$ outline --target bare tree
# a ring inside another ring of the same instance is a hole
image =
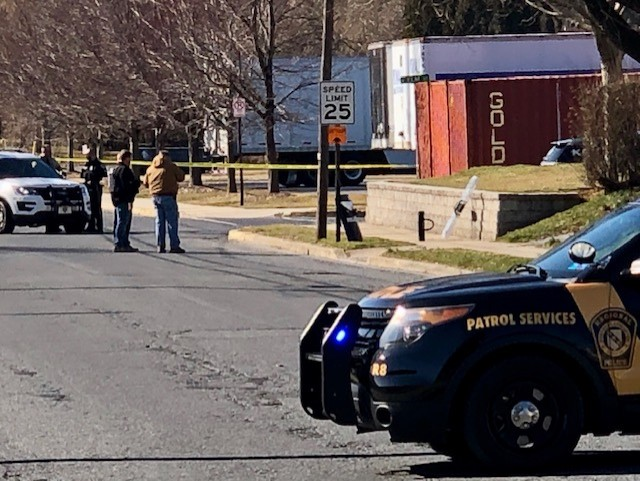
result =
[[[622,60],[625,53],[640,62],[640,0],[632,0],[615,1],[607,0],[524,0],[529,4],[541,10],[549,15],[564,19],[579,29],[590,30],[594,32],[602,61],[602,72],[604,84],[620,80],[622,76]]]
[[[278,103],[284,99],[276,99],[276,57],[281,53],[290,53],[295,45],[300,50],[314,42],[320,42],[319,34],[308,28],[309,22],[316,21],[311,7],[302,0],[175,0],[161,3],[139,0],[134,7],[135,15],[143,19],[146,24],[146,35],[154,36],[160,44],[173,51],[172,64],[197,74],[184,79],[192,88],[196,82],[201,92],[216,100],[204,109],[210,119],[224,127],[231,126],[227,114],[231,98],[235,95],[244,97],[250,110],[258,117],[264,126],[267,160],[269,164],[277,164],[278,158],[274,131]],[[269,192],[273,193],[279,190],[277,172],[270,171]]]

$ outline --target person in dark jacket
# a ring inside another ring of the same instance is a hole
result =
[[[101,204],[102,194],[102,186],[101,182],[107,175],[106,169],[102,163],[98,158],[94,147],[85,146],[83,148],[83,153],[87,156],[87,161],[82,171],[82,176],[89,192],[91,208],[91,216],[87,230],[87,232],[92,232],[103,233],[104,228],[103,221],[103,217]]]
[[[130,166],[132,154],[128,151],[124,150],[118,153],[117,160],[117,165],[113,171],[110,186],[112,201],[115,208],[114,233],[114,252],[138,252],[138,249],[131,246],[129,239],[132,217],[133,204],[135,197],[139,191],[140,181],[135,176]]]
[[[50,167],[56,171],[61,177],[65,176],[62,168],[55,158],[53,158],[51,145],[45,144],[41,149],[40,159]]]

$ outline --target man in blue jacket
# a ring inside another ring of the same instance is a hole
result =
[[[140,181],[135,176],[130,167],[131,159],[131,152],[122,149],[117,156],[117,165],[112,172],[110,182],[110,186],[112,202],[115,208],[114,235],[114,252],[138,252],[138,249],[132,247],[129,240],[132,218],[132,210],[135,197],[139,191]]]

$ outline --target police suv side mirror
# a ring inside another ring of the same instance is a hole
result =
[[[587,242],[576,242],[570,247],[569,254],[570,259],[574,262],[580,264],[590,264],[594,262],[597,252],[594,246]]]

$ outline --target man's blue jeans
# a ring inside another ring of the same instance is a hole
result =
[[[129,236],[132,218],[132,212],[129,208],[129,204],[125,202],[124,203],[120,203],[115,206],[114,235],[114,244],[118,247],[126,247],[130,246]]]
[[[168,224],[168,231],[170,244],[170,248],[173,249],[180,247],[180,241],[178,233],[178,207],[176,199],[172,196],[163,196],[153,196],[153,201],[156,212],[156,220],[155,224],[156,242],[157,246],[164,249],[166,244],[166,227]]]

